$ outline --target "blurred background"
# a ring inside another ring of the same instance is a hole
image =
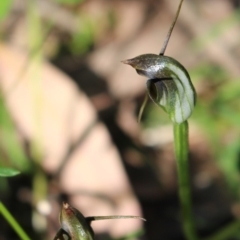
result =
[[[32,239],[53,239],[59,227],[58,216],[63,199],[77,208],[85,215],[140,215],[147,219],[145,223],[135,220],[114,220],[93,224],[97,239],[114,239],[179,240],[183,239],[177,190],[176,165],[174,158],[172,124],[165,113],[149,101],[143,114],[141,124],[137,122],[138,113],[144,98],[146,78],[140,76],[130,67],[123,65],[120,61],[146,53],[159,53],[180,1],[172,0],[34,0],[1,0],[0,5],[0,143],[0,165],[17,169],[22,173],[14,178],[0,178],[0,198]],[[193,199],[193,209],[199,235],[203,237],[222,229],[240,216],[240,74],[240,0],[185,0],[165,55],[175,58],[187,68],[198,95],[196,108],[189,121],[190,131],[190,169]],[[19,239],[6,221],[0,215],[0,240]],[[240,239],[240,229],[231,239]]]

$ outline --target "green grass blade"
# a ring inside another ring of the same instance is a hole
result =
[[[30,238],[28,236],[18,223],[15,219],[7,209],[1,201],[0,203],[0,212],[6,220],[11,226],[22,240],[30,240]]]

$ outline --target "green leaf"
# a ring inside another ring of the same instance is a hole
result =
[[[17,175],[21,173],[17,170],[9,168],[0,168],[0,177],[12,177]]]
[[[0,3],[0,21],[5,19],[10,11],[12,3],[12,0],[1,0]]]

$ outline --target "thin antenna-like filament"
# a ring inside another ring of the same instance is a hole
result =
[[[139,219],[145,221],[147,220],[139,216],[124,216],[118,215],[114,215],[112,216],[94,216],[86,217],[86,220],[91,221],[101,220],[116,219]]]
[[[174,27],[178,18],[182,4],[184,0],[181,0],[178,7],[177,12],[175,16],[175,18],[169,30],[165,40],[162,48],[159,55],[164,55],[166,49],[170,38]]]

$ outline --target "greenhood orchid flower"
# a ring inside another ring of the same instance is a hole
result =
[[[167,56],[162,55],[150,54],[144,54],[134,58],[122,62],[128,64],[135,68],[138,74],[148,77],[150,79],[146,82],[148,94],[152,101],[164,109],[169,115],[172,121],[179,124],[183,122],[189,118],[194,108],[196,101],[196,93],[191,81],[190,77],[187,71],[179,62],[172,58]]]

